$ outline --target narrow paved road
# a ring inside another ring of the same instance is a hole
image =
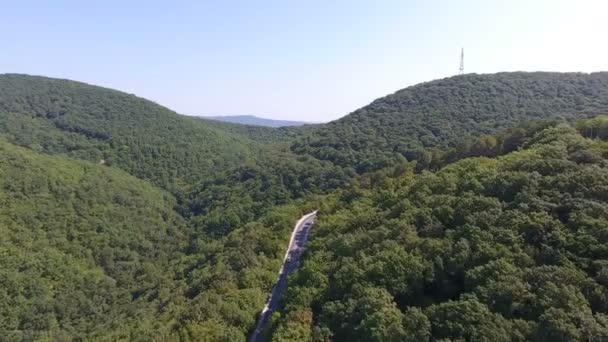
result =
[[[298,267],[300,258],[306,244],[310,230],[314,222],[316,215],[316,211],[302,217],[296,224],[292,233],[288,247],[279,274],[278,279],[271,292],[267,303],[260,315],[256,328],[250,337],[249,342],[258,342],[262,340],[261,332],[264,328],[268,320],[272,314],[277,308],[281,297],[287,287],[287,276],[291,273]]]

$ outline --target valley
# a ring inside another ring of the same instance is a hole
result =
[[[519,73],[469,74],[432,81],[400,90],[328,124],[275,128],[251,126],[189,118],[138,96],[74,81],[16,74],[0,74],[0,266],[0,329],[9,340],[245,341],[255,331],[261,308],[270,300],[259,334],[270,341],[560,340],[577,340],[608,336],[606,228],[608,224],[608,148],[608,73]],[[313,228],[296,225],[294,244],[290,239],[297,219],[318,209]],[[270,295],[275,287],[283,296]]]

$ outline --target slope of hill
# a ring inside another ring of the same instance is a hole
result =
[[[285,129],[230,124],[182,116],[152,102],[125,93],[73,81],[23,75],[0,75],[0,136],[15,144],[51,154],[59,154],[121,168],[137,178],[149,180],[174,194],[178,200],[178,208],[182,215],[191,218],[198,216],[195,223],[203,231],[227,233],[241,224],[256,218],[272,205],[285,203],[304,194],[332,189],[343,184],[350,176],[329,162],[320,161],[310,157],[298,157],[287,148],[295,133]]]
[[[289,295],[281,317],[275,317],[273,340],[368,341],[484,340],[491,341],[576,341],[608,339],[608,142],[590,138],[608,138],[608,117],[580,123],[578,127],[587,138],[566,124],[558,124],[532,134],[520,143],[521,150],[496,158],[469,158],[449,165],[434,173],[413,174],[412,166],[386,172],[332,197],[322,205],[302,266],[289,286]]]
[[[315,188],[325,188],[330,181],[320,174],[336,173],[334,165],[343,168],[342,174],[361,173],[413,159],[427,164],[431,158],[428,147],[448,147],[466,136],[487,134],[513,126],[523,120],[564,117],[569,118],[608,111],[608,73],[581,74],[531,73],[503,73],[491,75],[465,75],[422,84],[402,90],[379,100],[337,121],[328,124],[276,129],[216,122],[181,116],[163,107],[128,94],[71,81],[19,75],[0,75],[0,134],[13,143],[50,153],[58,153],[117,166],[140,178],[149,179],[174,193],[188,191],[192,186],[216,177],[218,173],[247,164],[258,165],[260,160],[271,166],[284,160],[293,160],[295,170],[305,169],[318,174],[319,183]],[[283,146],[291,143],[291,151],[303,157],[294,157],[288,150],[277,154],[272,146]],[[312,161],[306,155],[328,163],[315,163],[319,167],[310,168],[300,160]],[[274,155],[275,159],[268,161],[267,155]]]
[[[235,123],[239,124],[261,126],[279,128],[277,127],[299,126],[307,124],[311,124],[308,122],[281,120],[263,118],[251,115],[235,115],[233,116],[211,116],[201,117],[201,118],[225,122]]]
[[[173,211],[175,201],[170,194],[115,168],[59,156],[51,156],[13,145],[0,138],[0,285],[0,328],[2,340],[50,340],[55,341],[88,340],[118,341],[189,340],[244,340],[275,279],[294,220],[311,207],[304,203],[271,209],[257,221],[245,222],[225,236],[211,239]]]
[[[49,153],[60,153],[83,159],[115,165],[140,178],[153,180],[157,184],[168,187],[196,181],[206,174],[238,164],[249,159],[251,143],[241,137],[208,127],[200,120],[179,115],[152,102],[124,93],[78,82],[23,75],[5,74],[0,77],[0,134],[13,143]]]
[[[203,117],[196,117],[204,122],[207,126],[236,135],[248,138],[256,142],[268,144],[269,143],[290,143],[299,133],[300,127],[272,127],[248,125],[208,119]]]
[[[403,158],[418,157],[417,172],[428,167],[435,169],[467,156],[494,156],[514,151],[548,124],[515,129],[497,137],[487,136],[461,144],[455,143],[467,135],[481,135],[518,124],[519,119],[573,117],[602,111],[606,103],[606,74],[513,74],[457,77],[408,88],[329,125],[279,128],[240,125],[185,117],[133,95],[71,81],[21,75],[0,75],[0,184],[0,256],[6,261],[0,271],[0,325],[17,339],[26,334],[53,334],[29,339],[121,339],[244,340],[273,282],[293,220],[319,203],[293,200],[345,187],[349,181],[359,182],[362,188],[337,193],[323,208],[337,232],[346,234],[343,242],[321,228],[317,242],[312,241],[310,255],[332,264],[325,277],[352,271],[353,281],[362,282],[359,273],[369,274],[364,262],[344,272],[335,262],[358,261],[349,249],[360,236],[350,236],[349,228],[374,229],[372,237],[361,235],[371,249],[388,233],[404,246],[419,248],[406,258],[413,268],[420,261],[431,290],[445,283],[445,292],[425,293],[420,309],[458,297],[464,269],[436,267],[426,247],[451,263],[460,256],[450,234],[466,219],[456,215],[453,197],[475,196],[487,179],[477,178],[482,171],[464,162],[453,167],[470,188],[445,193],[446,204],[432,196],[437,186],[411,174],[394,183],[382,175],[388,172],[400,174],[409,168]],[[528,145],[532,160],[523,159],[523,176],[498,188],[499,196],[509,210],[514,193],[529,185],[524,178],[558,174],[584,178],[594,189],[603,189],[604,147],[574,137],[567,131],[560,131],[568,143],[550,141]],[[323,338],[327,332],[346,338],[334,324],[325,305],[342,305],[358,295],[373,297],[379,293],[340,287],[343,279],[331,278],[332,283],[306,267],[297,280],[304,289],[295,287],[284,322],[279,324],[276,337],[287,327],[296,327],[295,332],[306,331],[293,317],[318,326],[309,331]],[[541,182],[539,196],[520,199],[524,207],[542,211],[559,201],[580,196],[576,183],[562,193],[552,192]],[[522,245],[515,245],[517,261],[538,255],[562,267],[565,255],[537,252],[535,242]],[[568,248],[565,258],[588,275],[602,265],[581,266],[589,256]],[[593,319],[582,305],[584,323],[595,330],[603,319],[594,299],[584,292],[585,299],[592,303]],[[580,129],[591,137],[607,137],[605,126],[588,122]],[[540,237],[542,243],[566,236],[569,240],[551,249],[584,243],[558,229],[557,236]],[[516,332],[535,331],[542,320],[534,315],[523,318],[530,330],[518,324]],[[604,224],[601,218],[576,212],[577,224]],[[421,229],[410,243],[400,236],[405,223]],[[386,293],[379,291],[388,317],[400,319]],[[410,291],[401,289],[393,299],[401,310],[408,304]],[[372,284],[393,294],[396,287],[375,270],[380,282]],[[399,167],[359,176],[353,171],[362,172],[397,163]],[[370,318],[369,324],[383,324],[384,312]],[[388,269],[401,283],[410,284],[398,270]],[[587,166],[598,172],[599,181],[586,173]],[[536,148],[554,153],[552,159],[537,153]],[[420,185],[414,191],[404,190],[409,181]],[[437,202],[411,202],[428,195]],[[386,259],[401,261],[400,249]],[[434,131],[430,143],[420,132]],[[602,203],[604,197],[584,202],[593,209],[594,201]],[[361,336],[377,330],[360,327]],[[480,167],[495,167],[481,158]],[[603,259],[601,247],[591,250]],[[432,336],[457,336],[452,331]],[[416,222],[404,214],[412,209]],[[453,191],[449,176],[444,185]],[[437,109],[437,120],[427,119]],[[361,249],[371,256],[378,251]],[[528,156],[523,151],[510,156]],[[416,245],[420,240],[432,247]],[[416,313],[423,325],[428,321]],[[435,151],[421,150],[436,145]]]
[[[0,284],[0,328],[3,338],[10,340],[69,340],[79,337],[98,338],[103,337],[107,340],[128,339],[130,333],[150,338],[168,332],[167,326],[158,323],[157,311],[173,298],[178,285],[174,282],[174,260],[179,258],[188,243],[188,236],[184,220],[173,211],[174,201],[170,195],[119,170],[63,157],[43,155],[8,143],[0,139]],[[170,317],[176,314],[174,308],[166,307],[163,313]]]
[[[299,154],[308,154],[323,160],[329,160],[341,166],[354,168],[360,173],[380,168],[405,160],[423,160],[428,158],[422,150],[426,148],[451,146],[467,135],[491,134],[525,121],[558,118],[574,118],[608,112],[608,72],[587,74],[577,73],[529,73],[518,72],[482,75],[470,74],[415,85],[380,99],[336,121],[314,127],[292,145],[292,150]]]

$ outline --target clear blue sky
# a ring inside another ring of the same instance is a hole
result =
[[[590,71],[608,70],[608,0],[422,1],[327,1],[126,1],[1,0],[2,14],[0,22],[0,73],[15,72],[73,79],[126,91],[155,101],[183,114],[198,115],[253,114],[272,118],[325,121],[342,116],[376,98],[413,84],[453,75],[458,72],[460,48],[465,47],[465,71],[483,73],[520,70],[573,71]]]

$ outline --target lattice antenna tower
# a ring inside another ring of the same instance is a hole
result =
[[[459,71],[459,75],[465,74],[464,73],[464,48],[462,48],[461,51],[460,64]]]

